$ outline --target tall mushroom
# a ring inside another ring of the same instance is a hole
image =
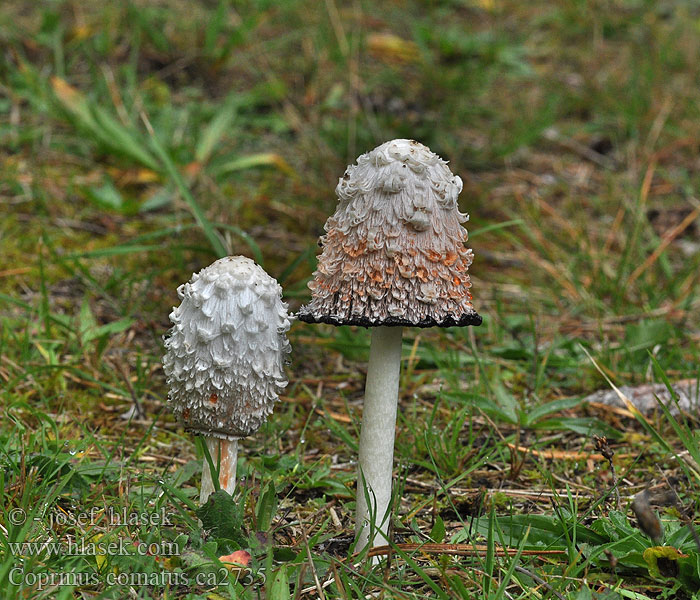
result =
[[[282,289],[278,283],[250,259],[239,256],[222,258],[194,275],[177,290],[182,303],[169,314],[173,325],[165,341],[166,352],[163,362],[169,388],[168,405],[187,430],[204,436],[214,463],[220,462],[219,481],[221,488],[232,494],[235,489],[238,440],[255,432],[271,413],[280,393],[288,383],[284,370],[285,358],[291,350],[286,334],[290,326],[287,306],[281,299]],[[211,472],[205,459],[199,500],[203,504],[214,490]]]
[[[439,327],[478,325],[483,321],[472,306],[468,268],[472,261],[472,251],[466,248],[467,233],[461,224],[469,218],[458,210],[457,198],[462,189],[462,180],[451,173],[447,163],[423,145],[413,140],[397,139],[385,143],[358,158],[356,165],[349,166],[336,188],[339,203],[333,216],[326,222],[317,269],[309,285],[312,295],[310,303],[299,310],[298,318],[304,322],[373,327],[367,375],[359,450],[356,521],[357,549],[385,542],[389,524],[394,440],[400,369],[402,326]],[[382,532],[370,538],[371,529]]]

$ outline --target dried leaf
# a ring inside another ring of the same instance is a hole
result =
[[[248,551],[244,550],[238,550],[228,555],[220,556],[219,561],[227,565],[236,565],[245,567],[249,566],[251,559],[251,555]]]
[[[414,42],[408,41],[392,33],[370,33],[367,38],[367,46],[369,51],[375,58],[391,63],[406,63],[417,62],[419,58],[419,51],[418,47]]]

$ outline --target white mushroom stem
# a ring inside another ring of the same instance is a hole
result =
[[[204,438],[214,466],[219,465],[219,484],[221,489],[233,495],[236,485],[236,473],[238,446],[238,439],[228,440],[210,436],[205,436]],[[205,456],[204,461],[200,492],[200,505],[205,504],[208,498],[215,490],[212,474],[207,460]]]
[[[392,485],[393,457],[399,382],[402,339],[402,327],[372,327],[371,343],[365,392],[359,450],[358,477],[356,508],[356,535],[358,539],[356,550],[361,550],[367,545],[373,546],[385,544],[390,521],[390,505]],[[371,529],[375,533],[370,540]]]

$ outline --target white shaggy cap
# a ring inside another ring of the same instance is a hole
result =
[[[469,218],[458,211],[457,198],[462,189],[462,180],[451,172],[446,162],[425,146],[413,140],[397,139],[385,143],[358,158],[356,165],[349,166],[336,189],[339,202],[335,213],[325,224],[326,235],[320,239],[323,248],[313,280],[308,284],[313,294],[310,303],[300,309],[298,316],[301,321],[369,326],[394,325],[427,327],[479,325],[481,321],[472,304],[468,268],[472,261],[472,251],[465,247],[467,232],[461,224]]]
[[[222,258],[192,276],[191,280],[177,289],[182,302],[169,314],[173,326],[165,340],[166,353],[163,363],[169,387],[168,405],[187,430],[205,435],[228,439],[237,439],[254,433],[272,412],[274,403],[288,382],[284,369],[285,357],[292,351],[285,334],[291,326],[286,303],[281,301],[282,290],[280,284],[249,258],[239,256]]]

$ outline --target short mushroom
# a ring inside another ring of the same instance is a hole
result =
[[[255,432],[263,424],[288,381],[284,369],[285,359],[291,350],[286,334],[290,326],[287,306],[281,299],[282,290],[278,283],[250,259],[239,256],[222,258],[194,275],[177,290],[182,303],[171,312],[170,317],[173,326],[165,340],[166,353],[163,362],[169,388],[168,405],[187,430],[204,436],[214,463],[220,462],[219,481],[221,488],[232,495],[235,489],[238,440]],[[214,490],[210,469],[205,459],[200,496],[202,505]]]
[[[359,450],[356,521],[357,549],[385,542],[388,532],[395,432],[403,326],[438,327],[480,325],[482,320],[473,307],[468,269],[474,255],[465,247],[467,233],[461,224],[469,218],[458,210],[457,198],[462,189],[462,180],[451,173],[447,163],[425,146],[413,140],[397,139],[385,143],[358,158],[356,165],[349,166],[335,189],[340,203],[325,225],[326,234],[319,240],[323,249],[309,287],[312,293],[311,301],[300,309],[297,317],[304,322],[373,327],[367,375]],[[370,530],[382,533],[370,539]]]

